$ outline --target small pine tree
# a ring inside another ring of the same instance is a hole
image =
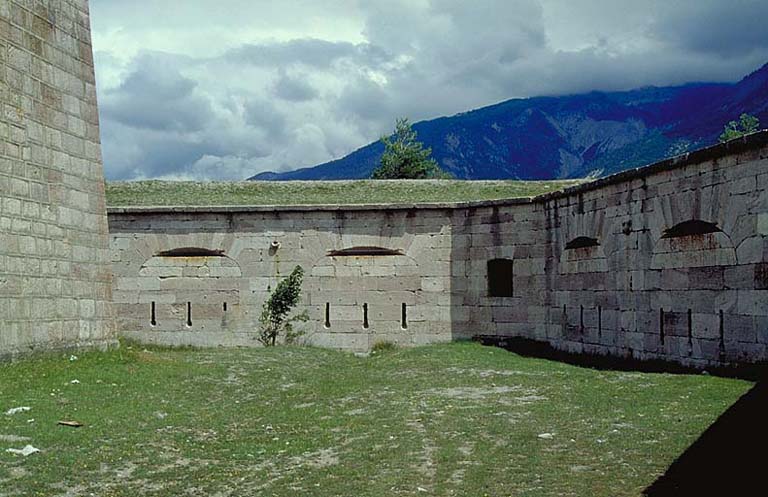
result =
[[[259,341],[266,346],[275,346],[278,335],[284,330],[288,339],[295,339],[298,335],[293,332],[292,323],[296,321],[306,321],[308,317],[305,312],[291,318],[287,318],[290,311],[300,300],[300,293],[304,271],[301,266],[296,266],[290,275],[279,282],[264,304],[260,318],[260,328]]]
[[[738,122],[734,120],[725,125],[723,133],[720,135],[719,140],[722,143],[759,130],[759,120],[757,117],[744,113],[740,117]]]
[[[372,179],[442,179],[451,178],[450,174],[441,170],[437,163],[431,156],[431,148],[424,148],[423,144],[417,140],[417,134],[413,129],[407,118],[402,118],[397,120],[394,134],[390,137],[382,136],[381,141],[385,147],[380,164],[372,173]]]

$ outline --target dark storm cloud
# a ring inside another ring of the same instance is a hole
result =
[[[408,117],[414,121],[457,113],[511,98],[679,84],[691,81],[735,81],[768,61],[768,30],[762,25],[768,16],[768,0],[717,1],[523,0],[329,0],[322,5],[306,0],[270,3],[268,18],[261,15],[261,0],[236,0],[238,7],[206,15],[211,1],[189,0],[183,15],[167,18],[159,15],[168,5],[147,0],[137,0],[100,7],[115,19],[99,36],[99,7],[94,3],[94,21],[105,165],[109,179],[160,177],[238,179],[269,169],[282,170],[317,164],[344,155],[389,131],[397,117]],[[134,51],[121,55],[121,43],[134,44]]]
[[[198,131],[204,128],[214,115],[209,101],[203,96],[195,93],[197,83],[193,80],[182,76],[171,58],[161,55],[143,54],[135,60],[133,69],[118,87],[104,91],[101,100],[101,113],[108,120],[113,120],[131,127],[171,131]]]
[[[315,88],[307,82],[306,75],[300,76],[294,76],[288,75],[283,72],[274,86],[274,94],[278,97],[284,100],[296,102],[301,102],[315,99],[320,95]]]
[[[267,156],[270,152],[261,150],[257,142],[235,137],[231,130],[222,129],[220,133],[184,133],[161,131],[145,128],[136,128],[109,120],[102,122],[102,141],[105,155],[115,158],[110,162],[111,172],[110,179],[139,178],[154,178],[165,177],[183,179],[201,179],[205,177],[217,177],[223,179],[242,179],[243,171],[238,168],[228,169],[225,165],[213,174],[200,174],[204,172],[195,169],[195,165],[205,157],[244,157],[253,159]]]
[[[394,110],[390,96],[383,87],[367,78],[361,77],[349,82],[343,90],[336,105],[339,114],[347,118],[354,119],[360,119],[378,121],[382,116],[391,115]]]
[[[726,57],[759,51],[765,52],[768,48],[768,0],[743,0],[725,1],[699,0],[694,8],[670,1],[653,27],[656,36],[685,50],[718,55],[722,57]]]
[[[209,150],[209,144],[195,141],[184,135],[176,133],[163,133],[155,130],[124,125],[108,119],[103,121],[101,127],[104,156],[114,158],[109,162],[112,178],[151,178],[181,173],[188,164],[193,163]]]
[[[253,96],[249,96],[244,103],[243,114],[244,122],[249,126],[263,130],[273,139],[284,137],[287,131],[287,122],[285,117],[270,100]]]

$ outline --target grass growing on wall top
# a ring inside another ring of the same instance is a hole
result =
[[[228,182],[176,182],[160,181],[114,182],[107,183],[106,193],[108,206],[187,205],[267,205],[409,203],[475,201],[527,197],[558,190],[579,183],[573,180],[555,181],[493,181],[403,180],[381,181],[360,180],[354,181]]]
[[[18,496],[80,495],[121,496],[150,495],[388,496],[513,495],[635,496],[647,486],[738,397],[752,385],[746,382],[715,377],[599,371],[520,356],[469,342],[410,349],[395,349],[367,358],[316,348],[176,350],[125,348],[121,351],[82,354],[75,362],[65,357],[40,359],[0,366],[0,410],[29,405],[30,411],[0,418],[0,493]],[[42,450],[26,458],[6,453],[4,449],[30,444]],[[57,420],[75,420],[86,424],[80,428],[57,426]]]

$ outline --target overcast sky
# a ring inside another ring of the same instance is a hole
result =
[[[407,116],[414,121],[453,114],[511,98],[675,84],[693,81],[735,81],[768,62],[768,0],[142,0],[90,0],[106,174],[109,179],[241,179],[266,170],[279,171],[309,166],[346,155],[390,130],[396,117]]]

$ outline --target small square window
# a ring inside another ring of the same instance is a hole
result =
[[[513,261],[508,259],[495,259],[488,261],[487,265],[488,279],[488,288],[489,296],[494,297],[513,297]]]

